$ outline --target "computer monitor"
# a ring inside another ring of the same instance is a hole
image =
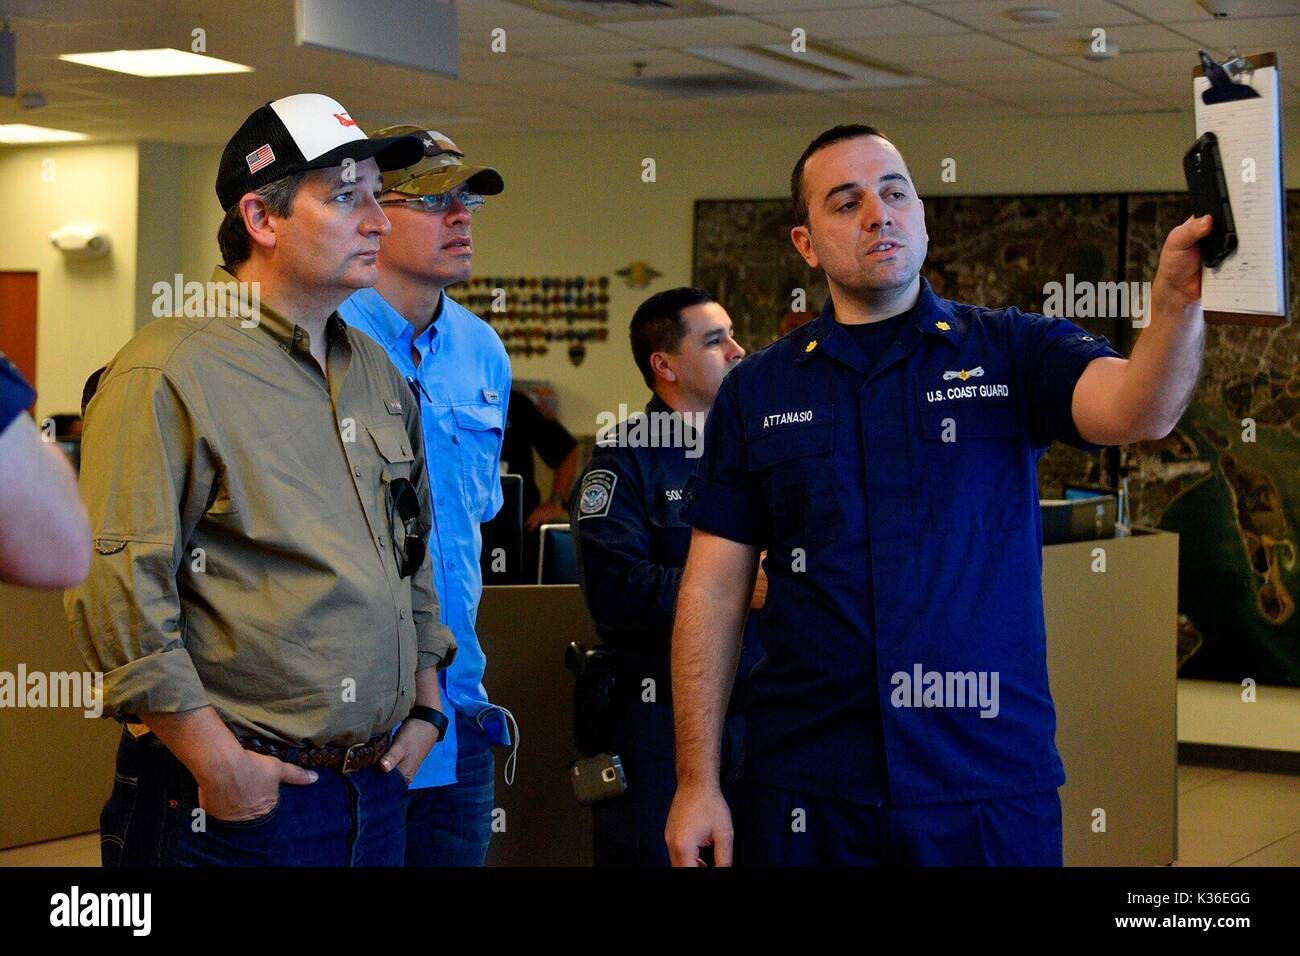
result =
[[[496,516],[481,526],[482,542],[480,564],[484,585],[522,584],[527,582],[523,563],[523,477],[516,474],[503,474],[501,480],[504,504]]]
[[[539,565],[537,584],[577,584],[576,554],[570,524],[543,524],[540,529]]]
[[[1063,489],[1065,501],[1084,500],[1101,496],[1112,495],[1116,493],[1114,489],[1099,486],[1092,486],[1076,484],[1066,484]]]

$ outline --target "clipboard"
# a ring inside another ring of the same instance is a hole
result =
[[[1197,136],[1212,130],[1218,137],[1239,237],[1239,249],[1216,269],[1202,268],[1202,298],[1206,323],[1271,327],[1286,325],[1290,303],[1290,285],[1285,196],[1280,72],[1275,51],[1246,57],[1235,56],[1221,65],[1202,53],[1203,62],[1192,70]],[[1248,182],[1243,169],[1248,160],[1255,177]]]

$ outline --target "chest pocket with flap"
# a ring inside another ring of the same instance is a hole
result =
[[[367,429],[383,461],[382,476],[384,480],[391,480],[398,477],[410,478],[414,457],[409,437],[403,427],[395,423],[385,423],[378,425],[368,425]]]
[[[1036,500],[1035,462],[1017,408],[1010,402],[990,402],[974,399],[936,408],[926,408],[921,411],[923,488],[918,516],[926,530],[953,533],[984,531],[1011,528],[1031,519]]]
[[[839,512],[835,484],[833,405],[813,407],[810,421],[789,423],[763,429],[760,421],[752,428],[746,444],[747,467],[762,489],[771,526],[771,546],[778,550],[800,547],[807,549],[823,547],[833,541],[839,530]]]
[[[484,403],[469,403],[452,406],[461,460],[462,478],[466,499],[475,519],[479,517],[490,499],[494,488],[500,484],[499,453],[503,432],[502,410],[500,404]]]

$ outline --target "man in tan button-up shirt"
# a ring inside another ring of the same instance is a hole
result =
[[[437,669],[451,662],[456,645],[439,618],[438,602],[418,535],[430,512],[419,406],[380,345],[348,328],[334,310],[353,290],[374,284],[379,240],[392,228],[376,203],[381,170],[409,164],[420,152],[417,139],[367,140],[339,103],[313,93],[279,99],[253,113],[225,149],[216,187],[227,217],[218,236],[227,268],[217,268],[200,299],[191,289],[171,303],[174,316],[147,325],[109,364],[86,411],[81,479],[95,538],[90,576],[65,599],[73,632],[91,668],[104,673],[104,710],[129,724],[119,752],[117,784],[101,819],[105,863],[400,865],[406,785],[440,735]]]

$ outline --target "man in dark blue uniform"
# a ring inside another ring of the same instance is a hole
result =
[[[665,866],[669,863],[664,830],[675,787],[669,649],[678,588],[692,533],[681,513],[686,483],[699,457],[704,424],[721,380],[746,353],[732,337],[732,323],[724,309],[702,290],[681,288],[655,294],[638,307],[630,328],[634,358],[653,395],[644,412],[607,423],[570,506],[581,588],[603,643],[618,654],[612,739],[628,780],[625,794],[593,804],[595,861],[597,865]],[[724,782],[737,763],[743,719],[734,705],[725,727],[728,742],[721,760]],[[757,655],[757,643],[746,639],[741,662],[739,687]],[[751,583],[747,604],[761,608],[763,583]]]
[[[687,518],[695,528],[678,604],[672,657],[677,719],[678,782],[666,838],[675,865],[700,865],[699,848],[712,844],[719,865],[733,858],[733,823],[715,774],[721,708],[736,662],[749,582],[762,549],[770,590],[759,628],[766,658],[754,673],[746,731],[745,779],[734,827],[735,860],[761,864],[1061,865],[1060,785],[1064,782],[1047,673],[1036,462],[1053,440],[1085,448],[1157,438],[1172,430],[1195,388],[1204,339],[1197,240],[1209,232],[1209,220],[1189,220],[1169,234],[1153,286],[1151,317],[1129,360],[1073,323],[1007,308],[986,309],[941,299],[919,274],[928,247],[923,205],[896,146],[868,126],[830,129],[811,143],[793,170],[794,244],[811,267],[825,270],[831,294],[820,317],[750,357],[723,381],[708,424],[703,457],[688,489]]]

